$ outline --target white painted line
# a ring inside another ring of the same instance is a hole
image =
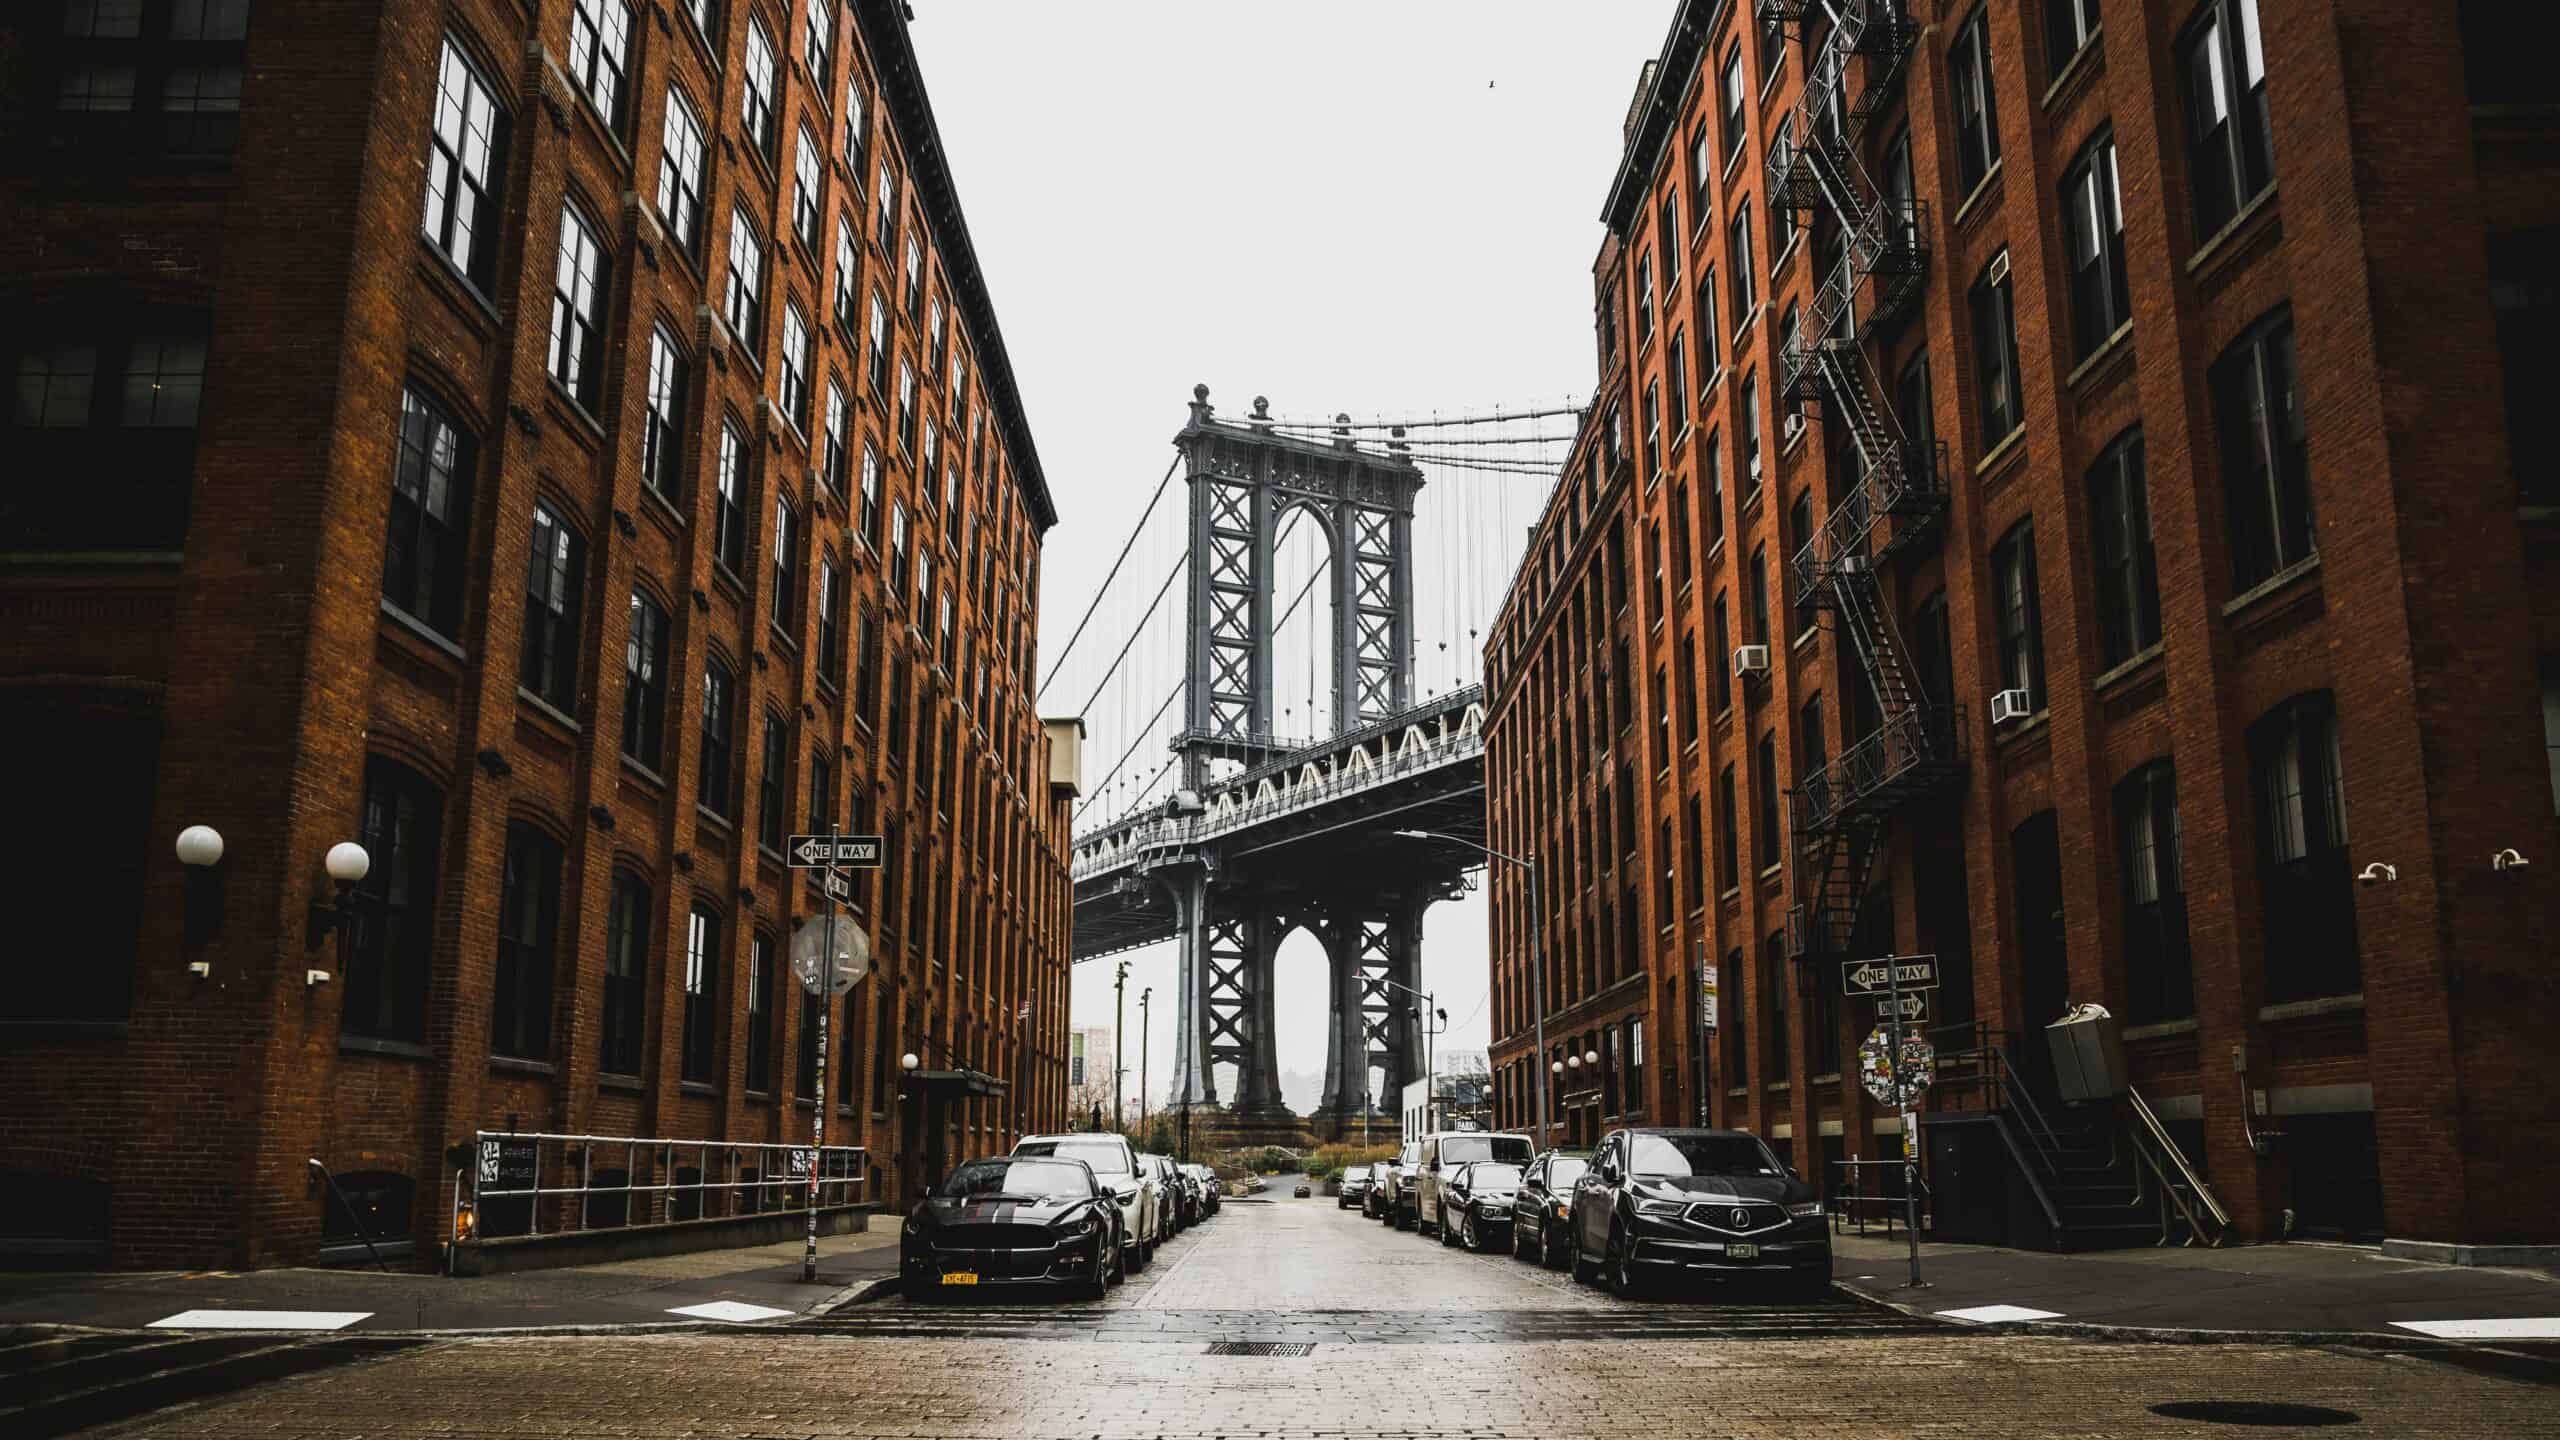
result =
[[[149,1328],[198,1329],[296,1330],[338,1330],[368,1318],[375,1312],[207,1310],[197,1309],[183,1312],[152,1322]]]
[[[1936,1313],[1941,1317],[1972,1323],[1985,1324],[2058,1318],[2061,1313],[2004,1304],[1941,1311]]]
[[[787,1317],[796,1312],[726,1300],[670,1309],[667,1313],[701,1319],[741,1323]]]
[[[2560,1339],[2560,1316],[2427,1321],[2394,1321],[2393,1326],[2440,1338],[2457,1339]]]

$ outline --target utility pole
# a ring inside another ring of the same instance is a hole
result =
[[[1152,987],[1146,987],[1141,994],[1142,1034],[1140,1053],[1141,1086],[1138,1095],[1142,1132],[1147,1124],[1148,1112],[1148,1050],[1150,1030],[1149,1025]]]
[[[1115,1002],[1113,1100],[1113,1125],[1115,1130],[1124,1130],[1122,1094],[1124,1088],[1125,1064],[1124,1032],[1125,1028],[1125,984],[1128,973],[1128,961],[1118,962],[1115,980]]]
[[[1548,1142],[1550,1103],[1549,1076],[1544,1019],[1546,1006],[1542,952],[1544,923],[1540,877],[1536,860],[1514,856],[1442,831],[1402,830],[1394,832],[1399,838],[1450,842],[1524,871],[1529,895],[1530,925],[1528,956],[1532,990],[1532,1014],[1538,1062],[1531,1067],[1536,1088],[1536,1144],[1543,1148]]]

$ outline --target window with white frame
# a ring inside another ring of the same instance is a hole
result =
[[[742,207],[733,206],[723,304],[723,317],[734,339],[752,353],[760,353],[763,309],[763,245]]]
[[[844,494],[848,461],[848,423],[846,398],[841,385],[831,376],[827,383],[824,419],[824,457],[822,471],[829,489],[840,497]]]
[[[696,254],[700,238],[704,177],[704,133],[699,117],[681,91],[671,86],[667,92],[657,203],[663,223],[680,248],[689,254]]]
[[[813,256],[820,253],[824,166],[816,135],[804,121],[797,128],[794,170],[793,213],[794,230],[803,248]]]
[[[444,43],[440,64],[431,149],[428,159],[423,229],[428,240],[477,286],[488,288],[496,254],[498,161],[504,150],[505,115],[497,106],[494,88],[450,37]]]
[[[866,438],[861,447],[860,494],[860,531],[867,545],[876,552],[881,538],[881,461],[876,447]]]
[[[555,276],[548,372],[581,405],[593,411],[601,397],[601,382],[599,308],[608,262],[595,231],[573,205],[564,204]]]
[[[810,390],[809,365],[809,331],[798,304],[786,304],[777,400],[787,420],[797,429],[806,431]]]
[[[680,426],[687,363],[675,339],[663,324],[652,328],[643,435],[642,479],[661,495],[674,499],[682,497]]]
[[[833,312],[836,324],[851,333],[857,322],[856,310],[859,272],[858,250],[850,217],[840,212],[837,217],[834,263],[836,268],[833,299]]]
[[[757,150],[771,158],[778,139],[776,123],[776,57],[772,43],[760,19],[750,15],[747,30],[745,75],[742,90],[741,117],[746,135]]]
[[[717,457],[714,556],[732,575],[744,575],[746,546],[745,465],[745,442],[735,426],[723,420]]]
[[[835,20],[834,8],[830,0],[808,0],[804,17],[803,58],[810,75],[822,84],[828,79],[828,67]]]
[[[625,0],[574,0],[571,17],[570,73],[611,128],[618,130],[628,62],[631,14]]]

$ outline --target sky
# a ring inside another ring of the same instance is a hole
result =
[[[1089,783],[1136,745],[1117,790],[1103,786],[1083,824],[1096,824],[1166,759],[1145,724],[1180,663],[1169,640],[1179,588],[1127,662],[1110,663],[1179,552],[1180,483],[1166,495],[1065,666],[1056,661],[1166,471],[1194,383],[1231,419],[1264,394],[1281,417],[1468,415],[1584,402],[1594,379],[1590,269],[1605,231],[1597,217],[1622,149],[1622,122],[1673,12],[1667,3],[1382,0],[1273,4],[914,0],[913,41],[1060,522],[1046,539],[1041,607],[1042,714],[1085,714]],[[1542,478],[1428,471],[1416,524],[1443,538],[1417,550],[1417,690],[1474,680],[1476,639],[1546,493]],[[1422,984],[1450,1014],[1441,1049],[1484,1050],[1489,1042],[1485,905],[1472,894],[1426,914]],[[1322,951],[1303,933],[1284,944],[1277,966],[1276,1024],[1281,1070],[1322,1075],[1327,975]],[[1175,951],[1168,945],[1129,953],[1125,1042],[1135,1072],[1143,991],[1153,990],[1146,1073],[1159,1103],[1172,1075]],[[1113,1023],[1113,960],[1076,968],[1072,1023]],[[1313,563],[1300,543],[1277,581],[1284,591]],[[1285,733],[1326,723],[1292,706]],[[1282,646],[1284,675],[1308,652]],[[1287,1094],[1302,1113],[1317,1097]]]

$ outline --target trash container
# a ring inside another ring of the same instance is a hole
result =
[[[2075,1005],[2045,1030],[2061,1100],[2068,1102],[2110,1100],[2122,1094],[2126,1087],[2126,1072],[2119,1023],[2105,1007],[2091,1002]]]

